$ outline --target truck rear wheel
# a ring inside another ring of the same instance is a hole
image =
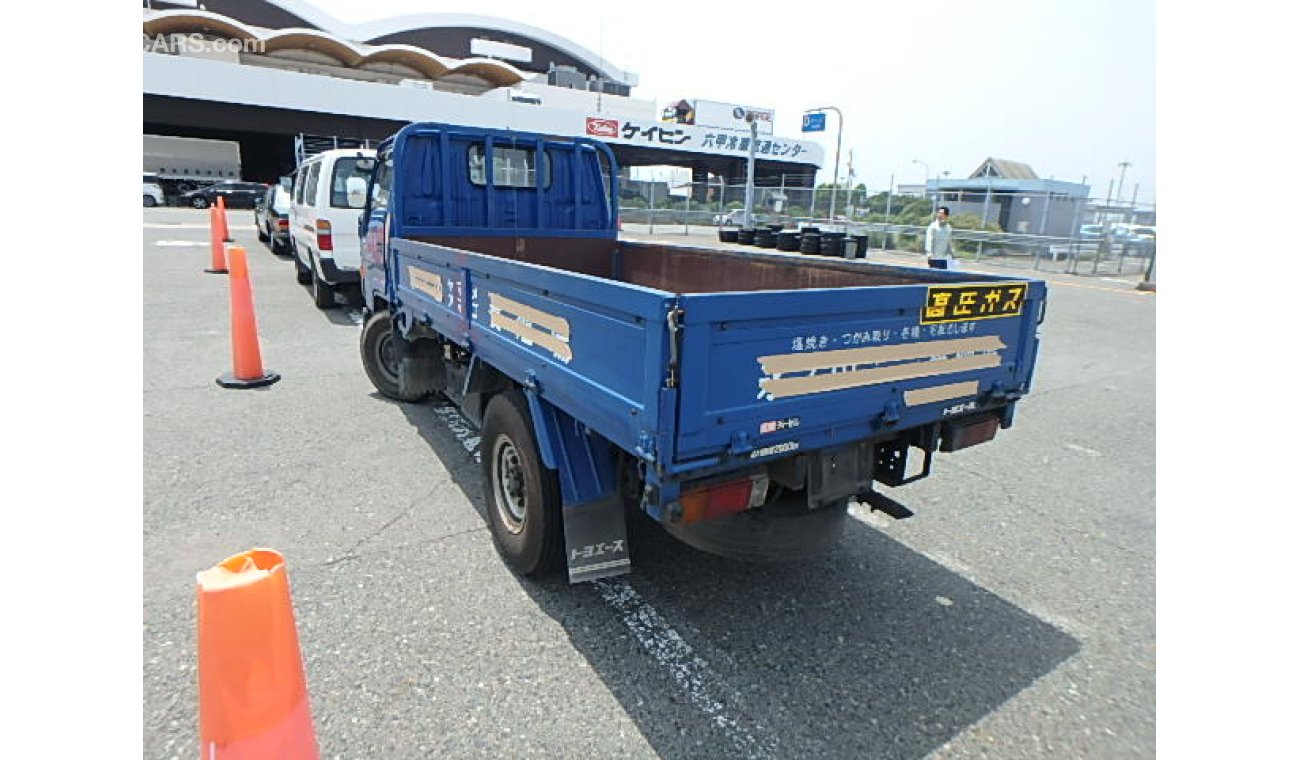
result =
[[[557,475],[542,464],[526,402],[518,391],[508,391],[492,397],[485,412],[481,447],[489,526],[498,550],[511,568],[521,575],[538,575],[558,569],[562,557],[564,539],[561,522],[561,500]]]
[[[395,349],[391,315],[386,310],[372,314],[363,327],[360,341],[362,362],[367,375],[377,390],[384,395],[395,400],[406,402],[418,401],[424,394],[402,394],[400,390],[398,360]]]

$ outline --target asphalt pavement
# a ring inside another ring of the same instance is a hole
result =
[[[1155,297],[1123,282],[1050,275],[1048,312],[1033,390],[1019,406],[1016,424],[989,444],[938,457],[932,477],[890,493],[917,513],[899,524],[855,508],[846,535],[828,556],[793,564],[749,565],[706,555],[676,542],[650,522],[630,525],[634,574],[591,584],[521,580],[504,568],[486,528],[476,431],[445,403],[399,404],[379,396],[364,376],[358,350],[360,313],[354,304],[320,312],[294,277],[293,264],[256,241],[250,211],[231,211],[232,234],[248,251],[264,365],[283,375],[277,384],[258,390],[223,390],[214,379],[231,369],[227,277],[207,274],[206,213],[180,209],[144,210],[144,742],[146,758],[193,757],[198,748],[194,573],[255,545],[274,547],[286,556],[321,757],[797,757],[914,758],[1149,757],[1155,754]]]

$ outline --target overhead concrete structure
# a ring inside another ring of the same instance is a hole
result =
[[[239,140],[243,149],[245,178],[268,180],[293,169],[293,137],[301,133],[382,140],[410,121],[433,121],[570,136],[589,136],[609,143],[623,166],[672,165],[690,168],[699,182],[713,174],[730,183],[743,181],[749,136],[714,128],[660,122],[655,102],[630,96],[639,79],[581,46],[549,32],[512,21],[471,14],[419,14],[360,24],[345,24],[299,0],[209,0],[199,9],[188,3],[148,2],[143,15],[145,133]],[[788,186],[810,186],[824,154],[816,142],[763,134],[758,144],[757,183],[775,185],[782,174]]]

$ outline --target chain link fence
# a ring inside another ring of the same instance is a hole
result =
[[[993,266],[1082,275],[1124,275],[1154,279],[1155,244],[1155,206],[1092,198],[1072,198],[1056,193],[939,193],[938,198],[842,188],[832,196],[831,188],[788,187],[785,183],[754,188],[753,226],[781,225],[785,230],[812,227],[846,232],[850,237],[866,235],[867,250],[923,253],[925,232],[937,205],[950,207],[956,258]],[[719,230],[742,227],[745,192],[744,184],[696,183],[673,185],[665,181],[625,180],[620,181],[620,219],[628,231],[657,235],[681,235],[719,239]]]

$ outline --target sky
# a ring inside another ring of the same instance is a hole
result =
[[[1131,201],[1135,183],[1140,204],[1156,201],[1155,0],[1013,0],[831,3],[693,2],[686,0],[579,1],[495,0],[490,4],[375,0],[362,4],[340,0],[310,0],[312,5],[345,22],[357,23],[416,13],[472,13],[509,18],[570,39],[641,77],[632,97],[654,100],[658,110],[668,101],[697,98],[776,109],[776,134],[799,137],[802,112],[813,107],[836,106],[844,113],[840,179],[845,181],[850,149],[856,181],[872,192],[886,189],[893,174],[895,184],[920,184],[928,176],[968,177],[988,156],[1027,162],[1040,177],[1089,182],[1095,197],[1103,197],[1127,161],[1122,198]],[[828,158],[817,181],[831,180],[837,127],[833,113],[820,137]]]

